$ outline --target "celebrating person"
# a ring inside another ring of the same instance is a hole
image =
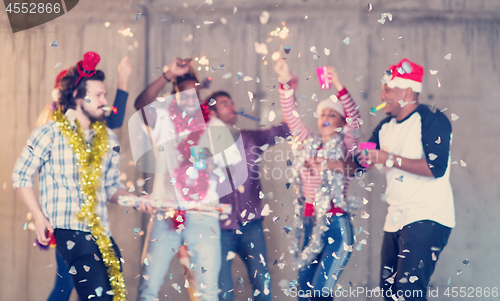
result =
[[[121,127],[125,115],[126,103],[128,97],[127,88],[127,82],[132,70],[132,67],[129,59],[126,55],[120,62],[118,66],[118,85],[114,103],[114,107],[116,108],[116,114],[112,113],[106,117],[106,124],[108,128],[113,129]],[[59,254],[55,251],[57,268],[54,286],[47,300],[50,301],[60,301],[69,300],[73,286],[72,278],[64,261]],[[60,84],[67,72],[67,69],[59,73],[56,78],[52,95],[53,101],[47,104],[39,116],[36,123],[36,127],[40,126],[50,121],[54,111],[58,110],[58,100],[60,96]]]
[[[324,292],[331,292],[350,256],[352,250],[353,236],[349,215],[346,211],[345,191],[348,181],[342,160],[356,148],[359,135],[359,113],[353,100],[339,80],[334,68],[328,67],[328,80],[338,91],[338,100],[330,98],[319,103],[317,108],[319,135],[308,129],[297,113],[293,95],[298,80],[291,75],[288,66],[283,59],[279,59],[274,67],[281,85],[280,98],[283,114],[292,134],[295,134],[294,141],[300,145],[300,154],[294,158],[297,176],[298,196],[294,203],[295,207],[294,225],[295,229],[295,238],[292,245],[292,251],[296,258],[295,266],[299,269],[298,282],[299,300],[333,300],[333,294]],[[299,250],[300,240],[303,234],[303,247]]]
[[[238,163],[241,158],[230,131],[221,120],[209,114],[207,106],[199,104],[199,82],[190,65],[190,61],[177,58],[169,66],[167,71],[147,87],[136,99],[135,106],[140,111],[133,116],[129,122],[129,129],[141,129],[142,133],[130,137],[143,137],[144,141],[133,142],[133,153],[136,146],[153,143],[153,147],[149,153],[154,155],[155,165],[155,176],[153,192],[150,198],[154,200],[164,200],[172,204],[165,220],[161,214],[151,219],[153,224],[145,248],[146,252],[141,279],[138,290],[138,300],[156,300],[171,260],[180,246],[186,245],[193,265],[197,296],[202,300],[218,300],[218,279],[221,263],[219,215],[217,208],[219,196],[216,190],[218,183],[228,176],[225,171],[226,167]],[[169,81],[173,82],[172,95],[152,101]]]
[[[235,112],[234,103],[228,92],[218,90],[208,97],[205,102],[212,113],[229,127],[236,141],[240,136],[244,147],[239,152],[246,155],[246,159],[232,167],[230,173],[234,186],[242,184],[234,189],[234,193],[221,193],[220,203],[231,205],[231,213],[221,217],[220,223],[221,231],[221,248],[222,262],[219,280],[219,300],[233,301],[234,297],[234,290],[231,267],[233,260],[227,255],[231,252],[237,253],[246,265],[250,281],[254,292],[261,292],[254,297],[256,301],[272,300],[270,277],[267,264],[263,264],[261,261],[267,262],[267,254],[265,238],[262,225],[263,216],[261,214],[262,208],[260,195],[262,188],[258,172],[260,155],[263,153],[262,146],[266,145],[271,146],[275,144],[275,137],[284,137],[289,133],[288,126],[284,123],[266,130],[238,130],[235,126],[238,120]]]
[[[376,144],[376,149],[367,151],[359,157],[361,165],[369,165],[368,170],[376,165],[385,169],[387,184],[385,195],[389,206],[384,226],[384,235],[381,254],[380,288],[385,291],[384,296],[387,301],[402,296],[407,300],[426,300],[426,293],[430,278],[433,273],[440,254],[446,245],[455,221],[453,197],[450,181],[450,148],[452,137],[451,125],[447,117],[438,110],[434,111],[429,107],[418,102],[418,96],[422,91],[423,67],[404,58],[396,65],[390,66],[382,80],[382,89],[379,97],[385,106],[384,111],[388,115],[375,129],[369,141]],[[408,296],[407,292],[414,292]]]
[[[53,114],[53,120],[35,129],[32,133],[15,165],[13,173],[13,186],[34,217],[37,240],[41,245],[47,245],[53,236],[57,245],[57,250],[69,268],[69,272],[72,276],[74,286],[81,300],[92,298],[96,300],[126,300],[124,279],[121,271],[120,252],[111,236],[106,205],[106,201],[117,203],[119,195],[130,195],[120,182],[118,141],[114,133],[103,124],[105,118],[103,108],[106,104],[103,72],[94,68],[100,60],[99,55],[89,51],[79,63],[70,69],[61,81],[59,104],[60,109]],[[39,202],[36,198],[33,189],[33,177],[38,172],[39,179]],[[139,210],[150,213],[154,212],[153,207],[141,203]]]

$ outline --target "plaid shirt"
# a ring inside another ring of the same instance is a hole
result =
[[[38,171],[39,179],[39,200],[43,214],[47,217],[51,224],[55,228],[85,231],[90,231],[86,223],[77,221],[76,216],[85,200],[85,196],[80,188],[77,164],[73,151],[59,130],[59,126],[54,121],[50,121],[34,130],[15,165],[12,177],[14,188],[27,187],[33,187],[33,177]],[[106,202],[118,190],[125,187],[119,180],[119,153],[111,150],[104,157],[102,161],[102,168],[103,176],[98,196],[99,202],[96,207],[96,213],[100,216],[102,224],[108,235],[111,235],[109,224]],[[111,149],[118,144],[117,136],[108,128],[109,144]]]

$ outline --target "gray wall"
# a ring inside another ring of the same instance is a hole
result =
[[[31,246],[35,233],[21,229],[28,211],[15,195],[10,183],[10,172],[40,110],[49,99],[53,78],[63,67],[71,65],[87,50],[99,51],[103,59],[99,66],[106,71],[109,100],[114,94],[116,66],[122,55],[130,55],[135,69],[130,81],[130,95],[127,116],[133,113],[132,102],[145,84],[160,75],[160,68],[177,56],[186,57],[207,56],[212,68],[224,64],[224,69],[199,74],[214,77],[212,90],[225,89],[231,93],[238,106],[250,112],[255,103],[254,114],[263,117],[262,125],[243,119],[237,124],[242,128],[268,127],[281,119],[277,90],[270,87],[276,85],[270,55],[283,45],[293,47],[287,59],[291,69],[300,79],[298,95],[306,94],[306,100],[297,103],[309,127],[315,128],[313,92],[322,100],[334,92],[319,90],[313,68],[325,65],[335,66],[343,82],[360,106],[363,121],[362,138],[366,140],[383,115],[369,115],[369,108],[378,104],[380,78],[387,67],[405,57],[423,65],[426,71],[421,102],[435,105],[459,116],[452,124],[454,133],[452,151],[451,179],[455,197],[457,225],[439,261],[431,282],[442,294],[448,285],[460,287],[491,287],[499,283],[497,250],[500,245],[495,229],[499,189],[494,185],[499,177],[498,164],[492,157],[499,140],[499,106],[495,97],[499,92],[499,44],[500,2],[492,0],[361,1],[283,1],[213,1],[212,6],[199,1],[104,2],[89,0],[81,3],[68,14],[48,24],[16,34],[11,34],[5,13],[0,13],[0,131],[5,141],[0,150],[0,164],[5,170],[0,176],[0,200],[5,209],[1,211],[2,242],[0,254],[6,254],[6,260],[0,261],[0,300],[43,300],[50,290],[55,272],[53,252],[41,252]],[[369,192],[357,181],[351,182],[350,193],[368,199],[368,205],[355,213],[353,224],[356,230],[365,229],[355,239],[368,241],[359,251],[355,250],[339,282],[342,287],[373,287],[377,286],[382,226],[387,206],[381,201],[385,180],[377,171],[372,171],[362,180],[365,185],[374,184]],[[266,162],[268,168],[267,181],[263,169],[265,199],[273,211],[263,224],[267,229],[269,262],[275,300],[286,299],[278,284],[282,279],[291,280],[297,276],[287,265],[282,271],[272,263],[288,250],[290,240],[282,226],[291,225],[293,190],[285,187],[286,179],[278,174],[287,168],[285,162]],[[144,227],[145,217],[110,205],[113,233],[125,256],[125,270],[130,300],[135,299],[142,236],[134,236],[133,227]],[[179,295],[170,284],[184,282],[175,261],[169,272],[175,276],[164,284],[160,300],[188,300],[186,294]],[[117,131],[122,145],[122,168],[132,182],[141,175],[128,165],[131,158],[126,127]],[[265,59],[254,51],[254,42],[265,43],[273,29],[280,26],[284,21],[291,33],[283,43],[276,37],[267,43],[269,52]],[[244,277],[244,289],[240,286],[235,288],[237,300],[249,300],[251,290],[245,266],[237,260],[233,267],[235,278]],[[290,148],[281,143],[270,150],[266,158],[274,158]],[[381,13],[392,12],[393,22],[377,23]],[[270,21],[264,25],[258,21],[262,10],[270,11]],[[135,37],[124,37],[116,32],[129,26]],[[252,81],[235,81],[236,72],[252,77]],[[309,49],[313,45],[320,51],[320,59],[314,60]],[[277,113],[275,122],[267,122],[271,109]],[[47,45],[57,39],[60,46],[56,50]],[[368,219],[360,219],[362,209],[371,214]],[[248,90],[256,95],[252,104],[248,99]],[[351,38],[349,46],[341,42],[347,37]],[[143,13],[137,22],[134,14],[139,11]],[[228,72],[232,73],[230,80],[221,77]],[[281,218],[276,224],[271,221],[275,215]],[[443,59],[448,52],[452,54],[451,60]],[[53,69],[56,62],[62,62],[62,67]],[[373,4],[373,10],[368,13],[367,4]],[[227,19],[227,24],[221,24],[220,17]],[[330,56],[325,55],[324,48],[330,49]],[[109,28],[104,27],[104,22],[112,22]],[[467,267],[461,261],[471,259]],[[428,69],[439,71],[432,76]],[[194,37],[185,42],[190,33]],[[206,26],[203,21],[214,21]]]

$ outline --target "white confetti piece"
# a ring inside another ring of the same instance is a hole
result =
[[[439,78],[437,78],[437,81],[438,87],[441,87],[440,80],[439,82]]]
[[[234,259],[236,255],[237,254],[231,251],[229,251],[226,257],[226,261],[228,261]]]
[[[134,192],[135,191],[135,187],[132,185],[129,189],[128,191],[130,192]]]
[[[315,46],[311,46],[310,49],[311,52],[316,53],[317,53],[317,51]]]
[[[234,15],[237,11],[237,7],[234,7],[233,9],[233,13]]]
[[[437,74],[438,72],[438,70],[430,70],[430,74],[433,75]]]
[[[268,11],[263,11],[260,16],[259,19],[261,24],[265,25],[265,23],[266,25],[269,19],[270,15],[270,13]]]
[[[402,100],[399,100],[398,102],[402,108],[406,106],[409,102],[406,102]]]
[[[350,39],[351,38],[347,37],[343,40],[343,42],[345,45],[349,45],[350,43]]]
[[[330,50],[328,48],[324,48],[324,51],[325,55],[328,55],[326,56],[330,55]]]
[[[451,53],[448,53],[444,58],[447,60],[451,60]]]
[[[243,218],[244,218],[246,214],[247,210],[245,208],[241,213],[240,215],[242,219]]]
[[[369,214],[365,211],[363,211],[361,217],[363,219],[368,219],[369,218]]]
[[[212,24],[215,22],[211,21],[204,21],[205,26],[206,25]]]
[[[254,97],[253,93],[249,91],[248,92],[248,96],[251,103]]]
[[[61,66],[63,64],[59,62],[57,64],[56,62],[55,68],[57,68]]]
[[[459,116],[454,113],[452,113],[451,116],[452,121],[455,121],[459,119]]]
[[[300,116],[296,110],[295,109],[292,113],[294,117],[300,117]]]
[[[243,80],[246,82],[246,81],[250,81],[254,79],[253,78],[249,76],[245,76]]]
[[[269,204],[265,204],[261,212],[261,216],[269,216],[270,213],[274,211],[270,210]]]
[[[431,153],[430,152],[428,156],[431,161],[434,161],[438,156],[435,154]]]
[[[462,167],[466,167],[468,165],[462,160],[460,160],[460,163]]]
[[[268,48],[266,44],[264,43],[260,43],[256,42],[254,43],[255,51],[255,52],[259,54],[266,55],[268,54]]]
[[[75,246],[75,243],[72,241],[70,240],[66,242],[67,246],[67,249],[70,250]]]
[[[328,237],[328,243],[331,244],[335,241],[332,237]]]
[[[227,79],[231,78],[232,73],[227,73],[222,76],[223,79]]]
[[[76,269],[73,265],[69,270],[68,273],[72,275],[76,275],[77,273]]]
[[[363,198],[363,204],[366,205],[369,201],[365,198]]]
[[[86,272],[89,272],[90,268],[89,266],[85,265],[83,267]]]
[[[270,122],[274,121],[274,120],[276,117],[276,115],[274,111],[270,111],[269,114],[269,120]]]

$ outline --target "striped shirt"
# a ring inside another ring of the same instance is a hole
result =
[[[12,175],[13,185],[15,189],[22,187],[33,187],[33,178],[36,172],[39,178],[39,201],[42,212],[54,228],[87,231],[91,231],[85,222],[76,221],[76,215],[85,201],[85,196],[80,188],[77,163],[73,151],[61,133],[57,124],[53,120],[49,122],[35,129],[30,136],[17,161]],[[103,178],[101,180],[101,186],[97,194],[99,201],[96,207],[96,212],[100,217],[107,235],[111,235],[109,224],[106,202],[120,189],[125,187],[119,180],[119,153],[111,149],[119,145],[116,135],[108,128],[110,151],[104,157],[102,161]]]
[[[359,140],[359,125],[356,121],[360,116],[359,112],[354,101],[345,88],[339,92],[338,98],[343,106],[346,119],[350,118],[352,122],[347,122],[344,126],[343,133],[344,153],[351,156]],[[306,126],[296,111],[296,105],[294,99],[293,90],[280,89],[280,98],[282,111],[286,121],[292,134],[296,135],[297,142],[302,142],[315,134]],[[299,171],[303,185],[302,188],[304,196],[313,199],[321,187],[321,177],[319,172],[311,174],[307,168],[304,167]],[[348,177],[344,177],[345,186],[344,193],[346,192],[349,180]],[[311,214],[310,210],[306,210],[306,216]]]

